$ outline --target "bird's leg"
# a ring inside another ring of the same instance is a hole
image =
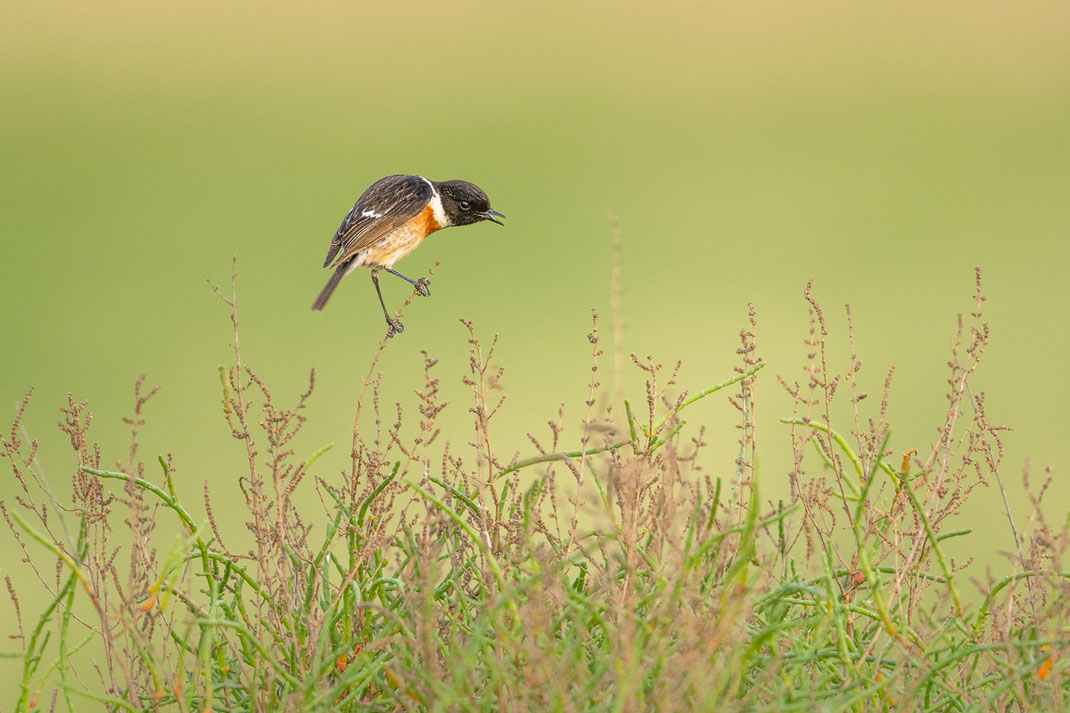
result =
[[[430,296],[429,283],[430,282],[427,277],[422,277],[417,280],[408,277],[390,268],[385,268],[387,272],[388,272],[407,281],[414,286],[415,290],[418,295],[426,297]]]
[[[371,277],[377,292],[379,300],[383,310],[384,316],[388,325],[387,337],[392,337],[396,333],[404,332],[404,328],[400,320],[391,317],[385,306],[378,279],[378,270],[373,269],[371,272]]]

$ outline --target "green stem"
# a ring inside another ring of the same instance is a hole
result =
[[[819,431],[830,434],[852,463],[859,478],[863,480],[866,476],[865,470],[860,460],[840,434],[826,425],[812,420],[801,418],[782,418],[779,422],[791,425],[800,425],[807,426]],[[846,478],[844,480],[852,491],[853,496],[857,497],[859,493],[856,483]]]
[[[630,444],[631,440],[589,449],[547,454],[543,454],[518,461],[494,476],[495,480],[526,467],[540,463],[564,460],[570,458],[577,458],[617,449]]]
[[[668,421],[671,417],[679,413],[688,406],[704,398],[709,395],[726,387],[739,382],[753,375],[767,365],[763,362],[760,362],[749,369],[726,380],[708,387],[684,400],[684,402],[677,408],[670,411],[661,418],[654,426],[650,435],[657,433]]]
[[[958,591],[953,579],[953,573],[940,547],[938,537],[907,479],[903,478],[901,482],[901,488],[907,495],[924,527],[931,544],[932,549],[943,571],[949,591],[952,596],[958,616],[963,616],[963,609]]]

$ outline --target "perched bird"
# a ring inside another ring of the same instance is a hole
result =
[[[499,219],[506,216],[491,209],[488,197],[482,189],[471,183],[459,180],[436,182],[417,175],[392,175],[378,180],[364,192],[342,222],[331,242],[324,265],[335,267],[334,273],[312,306],[313,310],[322,310],[343,277],[359,267],[369,268],[388,327],[387,337],[402,332],[404,328],[399,320],[392,317],[385,306],[378,280],[378,271],[383,270],[410,282],[420,296],[430,296],[429,281],[425,278],[414,280],[392,269],[394,264],[413,250],[431,233],[442,228],[465,225],[487,220],[503,225]]]

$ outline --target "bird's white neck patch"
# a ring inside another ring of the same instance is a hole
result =
[[[434,218],[440,228],[448,227],[452,225],[445,211],[442,203],[441,196],[435,187],[433,182],[422,176],[417,176],[428,184],[432,190],[432,196],[429,203],[432,209]]]
[[[452,225],[443,207],[441,195],[435,190],[429,203],[432,209],[434,218],[440,227],[448,227]]]

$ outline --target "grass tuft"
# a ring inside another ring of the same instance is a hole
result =
[[[971,536],[955,522],[976,488],[1001,479],[1001,437],[970,385],[988,343],[979,272],[970,314],[960,317],[948,364],[947,408],[932,446],[897,442],[886,416],[894,369],[889,371],[879,404],[860,391],[850,309],[845,313],[851,348],[846,372],[831,372],[826,346],[830,323],[809,284],[810,326],[804,384],[777,378],[795,404],[765,440],[789,436],[794,459],[788,500],[763,500],[756,464],[758,384],[768,381],[758,351],[755,309],[741,332],[736,371],[692,392],[678,388],[676,368],[631,356],[646,380],[645,399],[606,399],[598,378],[603,358],[597,314],[591,314],[591,377],[579,441],[563,441],[563,412],[543,436],[529,435],[534,454],[506,456],[495,446],[493,422],[502,404],[494,339],[487,343],[469,321],[468,373],[475,457],[458,454],[436,425],[442,410],[435,359],[426,354],[412,430],[400,405],[389,418],[379,397],[381,342],[357,402],[348,468],[333,479],[313,469],[330,444],[300,459],[292,447],[317,379],[285,407],[240,353],[236,270],[228,293],[213,287],[228,306],[234,332],[234,362],[221,370],[221,421],[246,454],[244,523],[253,548],[239,552],[223,544],[243,537],[233,516],[218,522],[206,484],[203,510],[176,495],[171,457],[145,463],[136,442],[155,390],[137,381],[128,461],[108,470],[91,438],[89,405],[69,398],[60,427],[70,438],[74,468],[62,498],[46,479],[22,423],[29,392],[0,446],[16,480],[14,496],[0,505],[14,542],[39,582],[34,597],[7,586],[19,624],[13,639],[23,663],[14,711],[49,708],[137,711],[1047,711],[1068,709],[1066,527],[1046,524],[1027,470],[1023,481],[1036,509],[1008,561],[1011,571],[984,580],[946,552],[947,540]],[[703,471],[704,431],[681,418],[688,406],[722,391],[738,411],[739,448],[733,472],[715,478]],[[310,515],[295,508],[294,493],[308,487],[318,492],[324,511]],[[154,534],[162,518],[174,519],[184,534],[168,547]],[[980,590],[976,606],[961,592],[968,583]],[[623,368],[617,344],[612,366]]]

